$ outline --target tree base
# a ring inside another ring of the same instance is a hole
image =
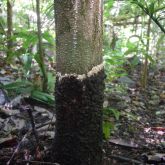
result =
[[[56,123],[55,138],[53,146],[53,160],[61,165],[101,165],[102,161],[102,112],[104,92],[104,80],[105,76],[103,66],[99,65],[93,68],[87,75],[75,75],[71,74],[62,76],[60,75],[57,76],[56,85]]]

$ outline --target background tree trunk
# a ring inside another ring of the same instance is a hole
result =
[[[146,56],[150,56],[149,52],[150,44],[150,39],[151,25],[151,19],[149,16],[147,31],[147,38],[146,51],[145,60],[143,65],[142,74],[142,83],[141,83],[143,88],[146,88],[147,86],[148,72],[148,57]]]
[[[47,74],[44,64],[44,57],[42,45],[42,38],[41,25],[40,10],[40,0],[36,0],[36,8],[37,18],[37,22],[38,34],[37,32],[38,36],[38,49],[39,59],[40,59],[39,63],[43,77],[42,87],[43,91],[47,92],[45,91],[47,91],[48,81]]]
[[[102,113],[104,82],[104,71],[102,63],[102,0],[55,0],[55,10],[56,30],[57,70],[56,89],[55,95],[56,99],[56,115],[57,119],[56,123],[55,138],[53,146],[53,156],[54,162],[58,162],[62,165],[102,165]]]
[[[12,52],[12,39],[11,36],[12,38],[13,27],[13,23],[12,19],[13,15],[12,9],[12,5],[10,1],[11,0],[7,0],[7,29],[8,27],[7,32],[7,58],[9,58],[9,57]]]

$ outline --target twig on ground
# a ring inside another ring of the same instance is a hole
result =
[[[113,159],[125,161],[133,163],[142,165],[143,163],[137,160],[129,158],[123,156],[115,155],[110,155],[109,157]]]
[[[56,122],[49,121],[47,122],[42,124],[38,124],[37,123],[36,128],[39,132],[40,129],[43,129],[41,128],[48,125],[48,128],[50,124],[51,126],[51,124],[54,125],[55,123]]]
[[[46,162],[38,161],[32,161],[24,160],[20,160],[21,162],[32,163],[37,164],[50,165],[61,165],[57,163]]]
[[[24,108],[27,110],[31,123],[32,129],[32,131],[35,137],[37,144],[39,144],[39,140],[38,135],[36,129],[34,118],[32,112],[31,106],[28,106]]]
[[[6,164],[6,165],[10,165],[11,164],[16,153],[18,153],[20,147],[22,143],[25,139],[27,137],[28,133],[26,133],[23,137],[22,139],[17,146],[12,155],[10,159]]]

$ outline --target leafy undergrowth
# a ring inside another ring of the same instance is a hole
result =
[[[48,77],[48,87],[50,87],[48,90],[49,94],[41,91],[41,75],[39,70],[37,66],[33,68],[34,72],[31,73],[30,77],[25,77],[25,76],[18,65],[13,66],[8,64],[3,60],[1,60],[0,67],[3,68],[0,72],[0,165],[6,164],[10,165],[17,164],[30,164],[27,162],[33,160],[32,164],[35,164],[34,160],[42,162],[47,162],[48,160],[46,159],[49,154],[51,144],[54,137],[55,116],[54,111],[54,102],[55,104],[53,93],[55,80],[54,69],[49,70]]]

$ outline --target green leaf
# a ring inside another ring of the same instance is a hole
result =
[[[17,81],[7,84],[3,85],[2,87],[7,90],[16,90],[22,88],[24,88],[32,86],[32,83],[28,81],[18,80]]]
[[[146,54],[145,53],[145,58],[146,56],[148,60],[152,63],[156,62],[154,60],[150,55]]]
[[[2,88],[6,90],[12,92],[10,93],[14,92],[14,94],[29,94],[29,96],[31,92],[34,88],[32,83],[26,80],[17,80],[17,81],[9,83],[10,84],[0,85],[0,88]]]
[[[108,108],[104,108],[104,115],[107,116],[112,116],[113,115],[117,121],[118,119],[119,121],[120,113],[117,109],[112,109],[114,108],[106,107]]]
[[[126,51],[125,52],[124,54],[127,55],[137,52],[138,48],[137,50],[137,47],[132,47],[134,48],[130,48]]]
[[[155,2],[153,2],[149,5],[149,9],[148,9],[150,14],[153,15],[155,11]]]
[[[47,31],[46,30],[43,34],[43,38],[51,44],[54,45],[55,41],[52,35],[49,35],[51,34]]]
[[[108,18],[110,15],[110,11],[113,6],[114,2],[114,0],[110,0],[112,1],[106,1],[104,5],[104,14],[105,18]]]
[[[115,126],[111,123],[107,121],[104,121],[103,124],[103,132],[106,140],[107,139],[110,137],[110,133],[111,131],[114,127]]]
[[[115,109],[111,109],[111,110],[114,115],[116,120],[119,120],[120,114],[120,112],[119,111]]]
[[[33,90],[31,94],[31,97],[36,100],[44,103],[51,106],[54,106],[55,102],[54,96],[52,95],[50,95],[41,91],[37,90]]]
[[[28,48],[32,45],[34,45],[38,42],[38,38],[37,33],[33,32],[26,31],[22,31],[20,32],[16,35],[14,37],[16,38],[14,39],[21,38],[23,39],[23,46],[22,44],[23,48],[27,49]]]
[[[110,59],[106,59],[106,61],[108,64],[115,65],[115,64],[114,60]]]
[[[131,65],[135,66],[140,63],[140,61],[139,57],[135,56],[134,57],[132,61],[131,60]]]
[[[26,49],[32,45],[36,44],[38,40],[38,39],[37,35],[29,35],[26,39],[23,44],[23,47]]]
[[[23,66],[26,72],[27,72],[31,69],[32,59],[32,55],[31,55],[28,53],[24,54],[22,57],[24,66],[23,64]]]

